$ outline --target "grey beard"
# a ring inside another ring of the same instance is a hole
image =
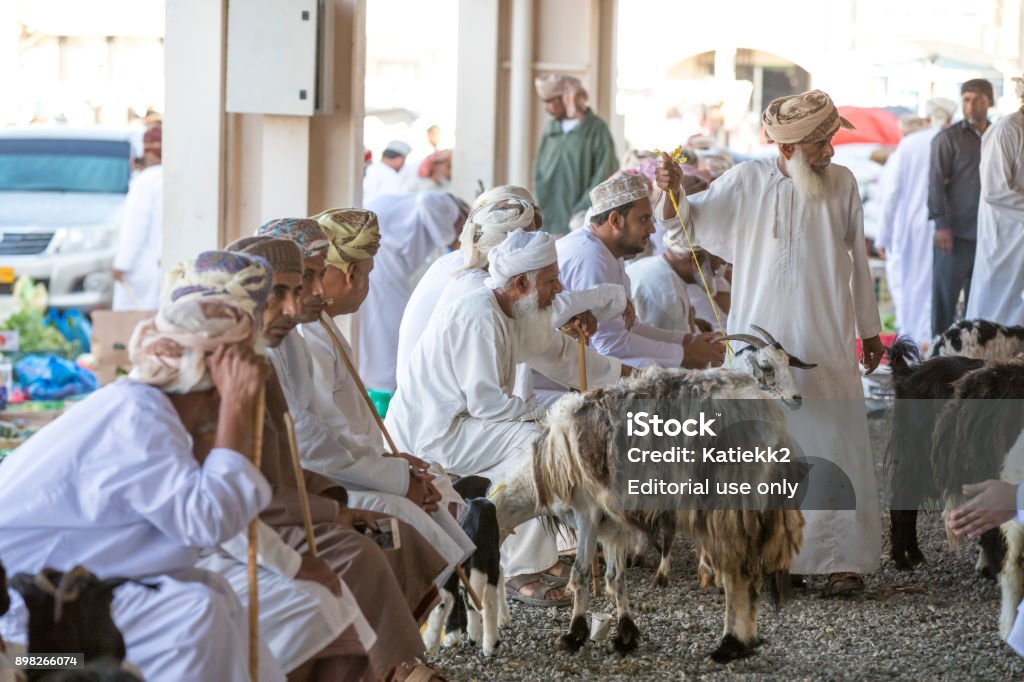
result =
[[[827,198],[832,192],[834,184],[834,177],[831,166],[826,167],[822,174],[816,173],[806,161],[799,150],[795,150],[786,165],[787,170],[797,192],[804,199],[819,200]]]

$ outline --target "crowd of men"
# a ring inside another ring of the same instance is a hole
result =
[[[548,406],[568,390],[607,386],[645,366],[707,368],[729,362],[722,332],[765,328],[791,352],[818,366],[795,377],[808,408],[794,413],[789,427],[804,451],[838,465],[857,493],[857,509],[806,511],[805,539],[793,572],[824,577],[830,593],[856,592],[880,561],[880,527],[866,417],[847,408],[863,396],[854,340],[861,339],[864,368],[872,372],[881,360],[880,321],[864,245],[862,210],[855,179],[847,169],[831,165],[833,134],[849,125],[826,94],[817,90],[773,100],[761,119],[779,154],[733,167],[696,194],[678,162],[665,153],[643,174],[602,172],[582,203],[568,204],[555,225],[526,188],[501,185],[481,194],[470,208],[448,193],[384,194],[359,207],[270,221],[248,237],[175,266],[164,282],[157,315],[139,325],[130,342],[133,372],[78,403],[13,453],[0,467],[0,557],[10,574],[81,565],[100,576],[136,579],[117,589],[111,609],[127,645],[127,658],[150,680],[246,680],[247,524],[257,520],[260,679],[437,679],[425,659],[419,627],[439,601],[439,589],[475,547],[458,522],[466,504],[452,486],[452,477],[483,476],[495,490],[528,464]],[[1021,247],[1024,198],[1020,152],[1024,112],[993,124],[982,140],[982,157],[1004,174],[983,173],[978,258],[969,312],[1020,307]],[[538,520],[517,527],[501,548],[507,596],[530,606],[565,606],[571,545]],[[575,87],[547,79],[537,85],[549,108],[581,117],[565,136],[593,125]],[[0,634],[11,647],[27,644],[27,608],[13,592],[11,610],[0,621]],[[393,451],[363,392],[364,385],[393,393],[384,423],[397,448]],[[368,537],[384,516],[395,520],[402,541],[385,550]],[[361,311],[357,355],[334,318]],[[714,320],[698,319],[689,286],[708,299]],[[580,377],[576,341],[562,329],[587,338],[585,377]],[[568,234],[569,210],[586,208],[585,225]],[[731,282],[731,296],[716,299],[718,281]],[[432,253],[451,247],[422,273]]]
[[[1019,111],[992,123],[987,115],[995,100],[993,84],[985,79],[970,79],[961,85],[962,119],[953,123],[956,103],[941,97],[928,101],[926,127],[907,134],[887,160],[879,183],[882,195],[881,231],[875,245],[882,248],[887,262],[887,281],[894,303],[898,330],[924,347],[956,321],[958,309],[970,319],[982,319],[1010,326],[1024,324],[1024,305],[1020,297],[1021,245],[1019,228],[1024,215],[1020,198],[1021,115]],[[1019,96],[1021,79],[1015,79]]]

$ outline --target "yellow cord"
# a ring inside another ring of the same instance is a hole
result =
[[[678,204],[673,192],[669,191],[667,193],[670,199],[691,253],[694,265],[697,270],[717,323],[723,335],[727,335],[727,331],[720,318],[717,305],[714,300],[695,251],[695,249],[685,224],[681,216]],[[682,155],[682,147],[678,146],[669,156],[678,163],[681,159]],[[732,355],[731,346],[726,342],[727,353],[731,359]],[[653,153],[659,156],[662,152],[654,149]]]

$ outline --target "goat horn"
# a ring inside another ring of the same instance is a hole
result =
[[[81,577],[94,577],[85,567],[79,565],[74,567],[63,575],[54,595],[55,604],[54,609],[54,623],[59,623],[62,617],[63,605],[65,601],[69,602],[74,601],[79,597],[79,590],[74,587],[74,582]]]
[[[801,369],[812,369],[818,366],[816,363],[812,364],[807,363],[796,357],[787,353],[789,360],[789,366]]]
[[[762,336],[767,340],[769,344],[774,345],[781,345],[772,335],[762,328],[756,325],[751,324],[752,330],[754,330]]]
[[[746,343],[758,350],[768,345],[765,340],[749,334],[732,334],[730,335],[721,337],[718,341],[738,341]]]
[[[34,576],[33,581],[36,587],[47,594],[54,594],[57,588],[53,583],[48,572],[53,569],[45,569]]]

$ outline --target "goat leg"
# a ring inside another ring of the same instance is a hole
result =
[[[590,581],[592,577],[592,562],[596,553],[597,539],[597,521],[584,514],[575,514],[578,546],[568,585],[573,593],[573,608],[569,631],[560,638],[559,647],[565,651],[576,652],[586,643],[589,633],[585,615],[590,602]]]
[[[718,647],[710,656],[715,663],[724,663],[751,655],[759,642],[757,635],[757,605],[758,591],[751,578],[742,576],[739,571],[727,571],[720,576],[725,590],[726,614],[723,638]]]
[[[634,651],[638,646],[640,633],[632,618],[629,599],[627,591],[625,554],[628,540],[626,536],[620,535],[611,542],[605,542],[606,559],[607,563],[606,572],[606,581],[608,590],[615,600],[618,623],[616,636],[611,640],[612,650],[622,656]]]
[[[651,580],[653,585],[662,587],[667,586],[669,582],[670,560],[671,550],[676,532],[676,517],[674,513],[665,513],[658,519],[658,548],[660,552],[660,561],[658,569]]]

